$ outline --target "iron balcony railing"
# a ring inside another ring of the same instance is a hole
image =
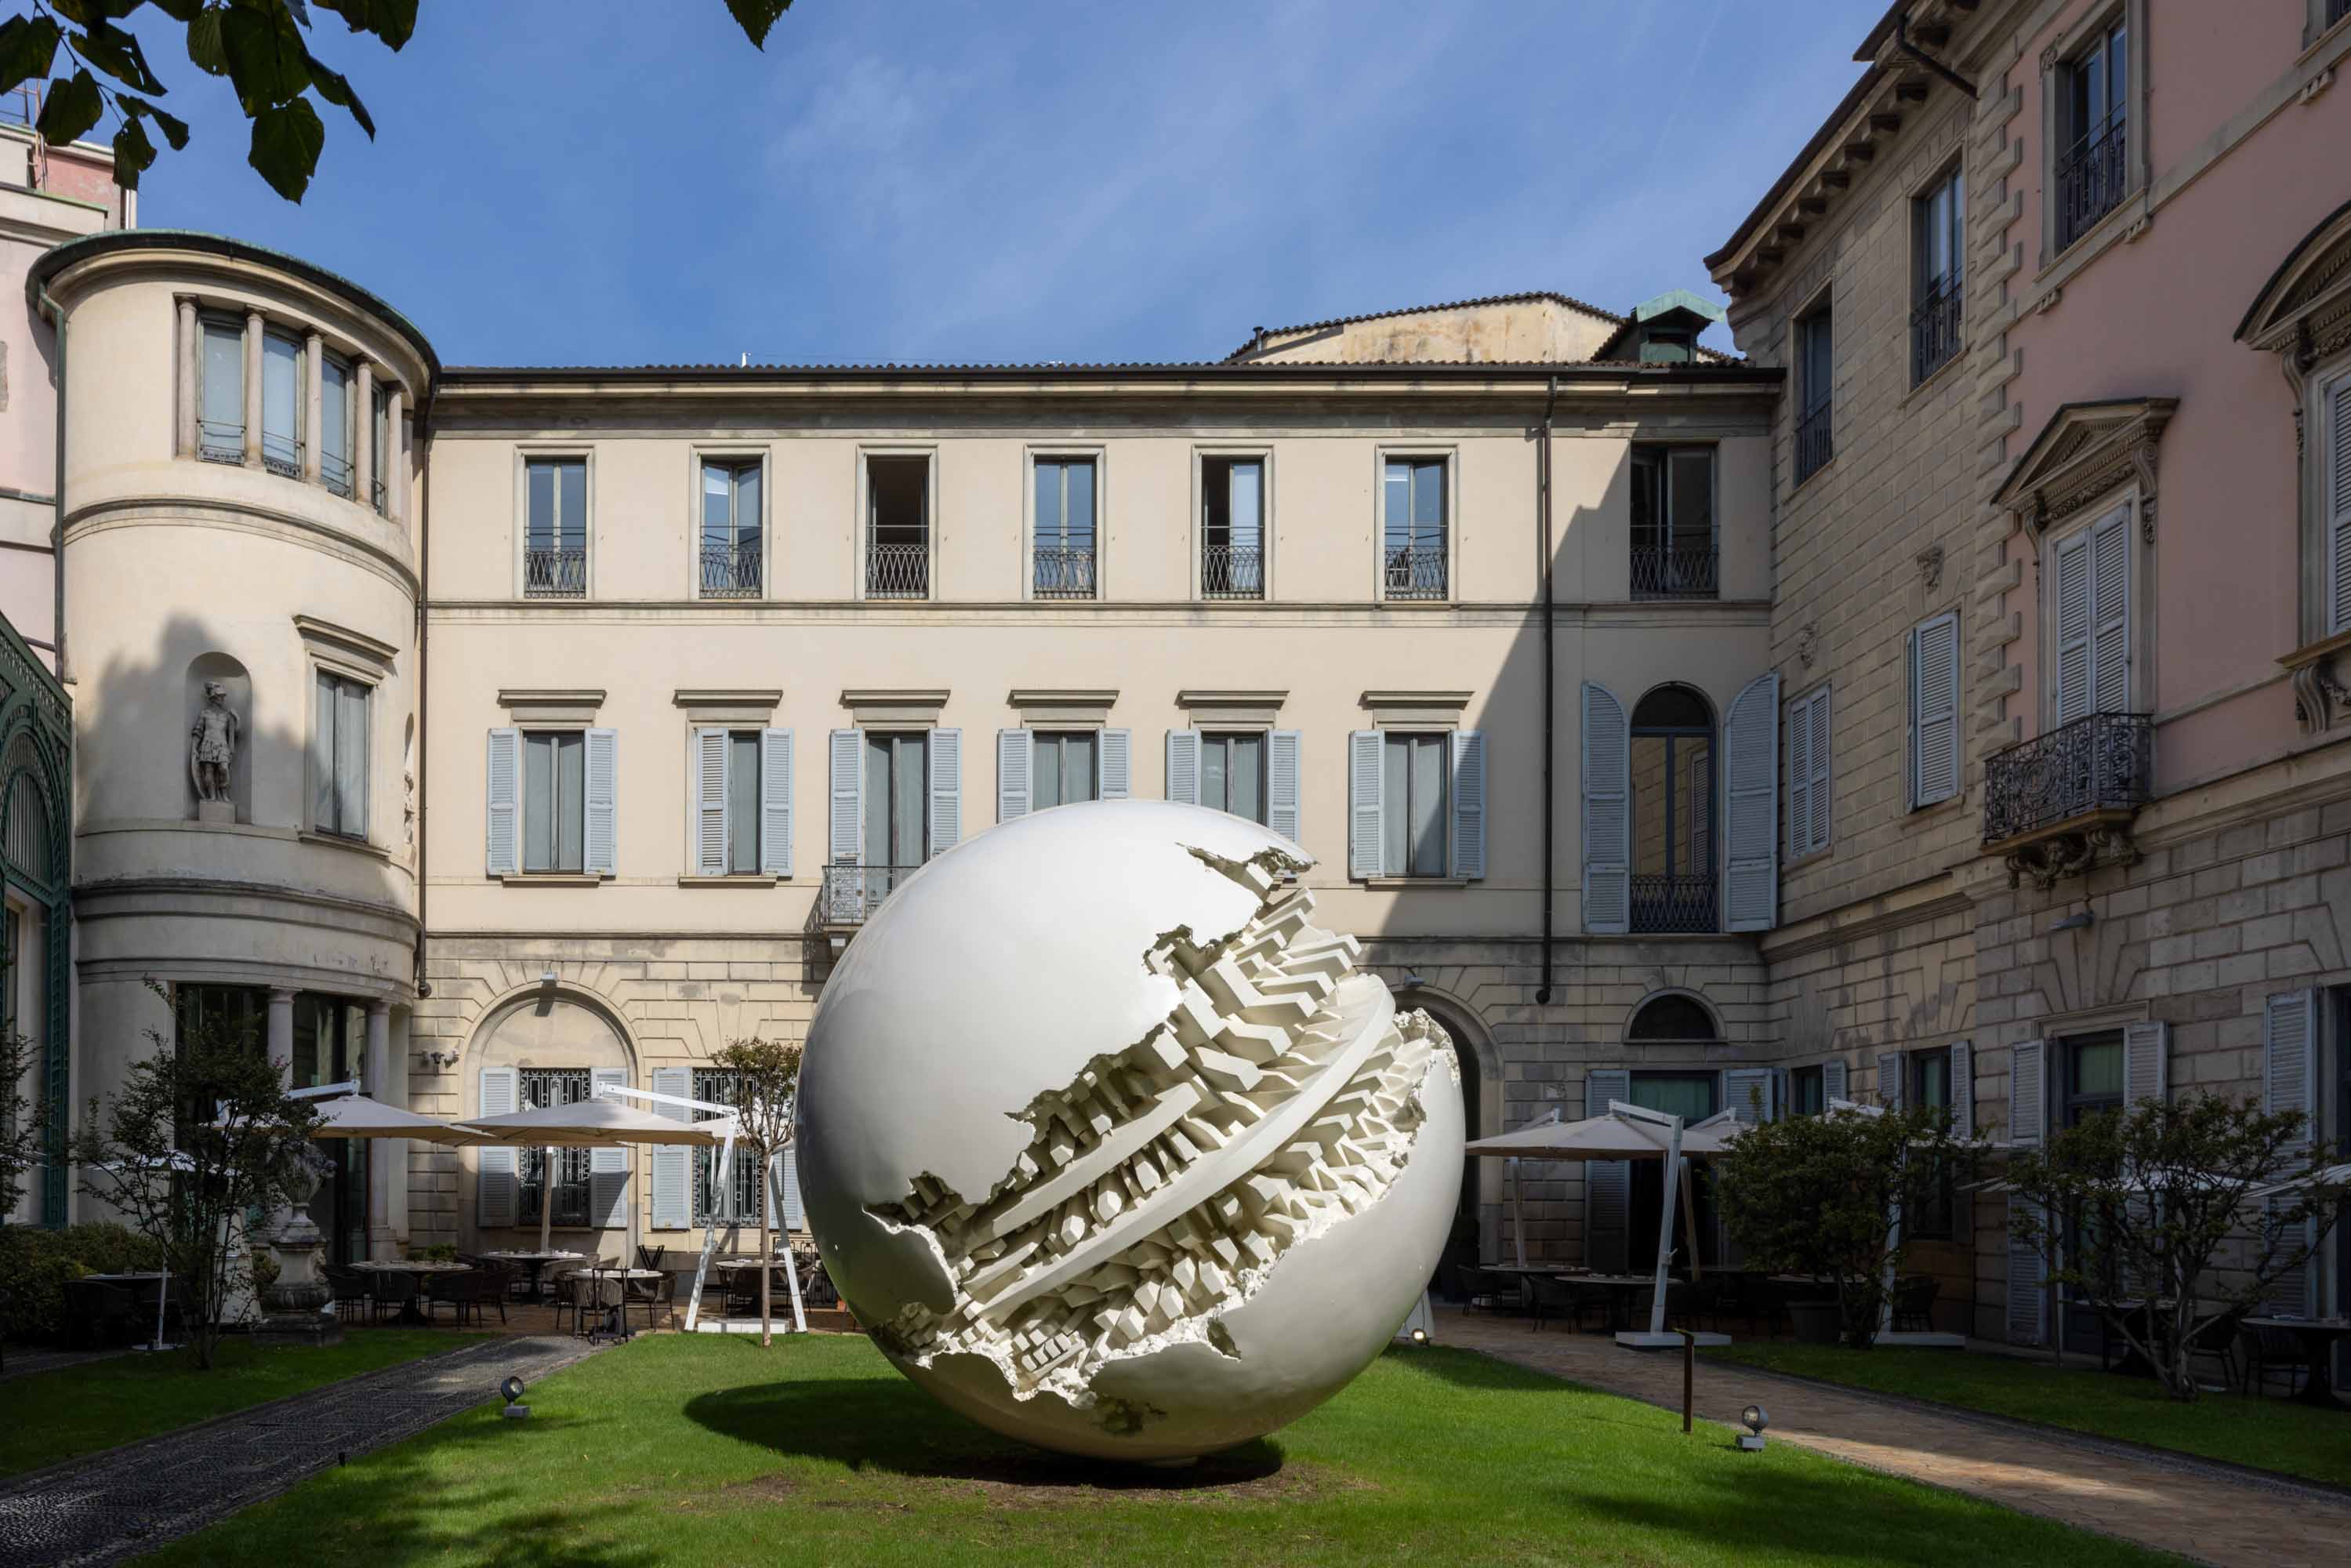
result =
[[[2103,811],[2133,811],[2148,801],[2151,791],[2151,721],[2147,715],[2107,713],[2089,716],[1990,756],[1986,760],[1984,843],[2003,842]]]
[[[1959,351],[1963,298],[1958,278],[1952,277],[1938,281],[1911,313],[1910,327],[1913,384],[1924,382]]]
[[[1264,553],[1259,546],[1209,545],[1202,549],[1202,598],[1224,600],[1255,600],[1264,598]]]
[[[1097,593],[1096,556],[1092,545],[1061,547],[1039,546],[1034,549],[1032,597],[1042,599],[1092,599]]]
[[[2120,120],[2108,120],[2079,140],[2059,159],[2056,166],[2058,249],[2067,247],[2121,202],[2126,183],[2126,127]]]
[[[1384,597],[1392,600],[1441,600],[1447,596],[1447,557],[1443,548],[1390,548],[1385,551]]]
[[[204,461],[230,464],[242,464],[245,454],[245,425],[241,423],[199,421],[198,455]]]
[[[883,866],[837,862],[825,867],[820,909],[823,925],[837,926],[862,925],[918,866]]]
[[[1630,930],[1643,934],[1704,934],[1717,931],[1717,879],[1711,875],[1680,874],[1634,874],[1630,879]]]
[[[1718,592],[1718,557],[1713,548],[1677,549],[1645,545],[1636,541],[1631,559],[1631,588],[1635,599],[1715,599]]]
[[[700,591],[704,598],[757,598],[761,592],[761,553],[759,546],[755,545],[704,546],[700,553]]]
[[[871,599],[922,599],[929,597],[929,558],[927,545],[891,545],[874,544],[868,547],[866,568],[866,596]]]
[[[585,595],[586,549],[582,547],[527,549],[524,559],[526,596],[533,597],[580,597]]]
[[[267,471],[287,477],[300,477],[305,444],[298,439],[272,434],[265,428],[262,442],[263,465]]]
[[[1830,461],[1834,454],[1833,433],[1833,402],[1825,401],[1803,413],[1796,423],[1793,437],[1795,482],[1801,484]]]
[[[386,510],[387,497],[386,485],[380,476],[370,481],[370,505],[381,513]]]
[[[326,487],[340,497],[350,499],[355,494],[355,469],[350,458],[331,453],[321,453],[321,479]]]

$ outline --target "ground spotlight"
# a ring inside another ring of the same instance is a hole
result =
[[[1759,1405],[1748,1405],[1741,1413],[1740,1421],[1750,1430],[1738,1436],[1737,1445],[1741,1450],[1761,1451],[1765,1446],[1765,1440],[1762,1435],[1769,1423],[1767,1412]]]
[[[519,1403],[527,1386],[519,1377],[509,1375],[500,1385],[499,1391],[506,1403],[501,1414],[507,1418],[527,1418],[530,1413],[529,1406]]]

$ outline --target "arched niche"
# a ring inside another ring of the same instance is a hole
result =
[[[520,997],[496,1010],[478,1030],[465,1060],[469,1077],[465,1100],[465,1113],[479,1114],[479,1073],[485,1068],[588,1071],[618,1069],[634,1080],[634,1055],[622,1030],[603,1009],[550,988],[539,994]]]
[[[216,651],[202,653],[189,663],[185,681],[185,703],[180,745],[185,776],[189,815],[194,818],[199,799],[194,775],[191,733],[205,706],[207,685],[217,681],[224,688],[226,706],[238,720],[237,740],[230,769],[230,794],[237,821],[249,823],[253,821],[252,759],[254,738],[252,680],[245,665],[232,655]]]
[[[1647,998],[1635,1009],[1626,1028],[1625,1040],[1632,1043],[1713,1042],[1722,1039],[1720,1025],[1706,1004],[1691,994],[1668,991]]]

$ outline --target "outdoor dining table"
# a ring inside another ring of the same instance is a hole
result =
[[[584,1260],[587,1255],[574,1250],[553,1249],[546,1250],[503,1249],[481,1254],[489,1260],[519,1264],[528,1270],[526,1282],[530,1301],[542,1301],[545,1296],[544,1272],[549,1265]]]
[[[1630,1306],[1638,1291],[1656,1286],[1653,1275],[1626,1275],[1553,1270],[1552,1276],[1564,1282],[1579,1286],[1596,1286],[1607,1291],[1609,1322],[1612,1332],[1628,1326],[1631,1321]]]
[[[640,1268],[590,1268],[571,1271],[568,1278],[587,1277],[595,1282],[598,1312],[604,1321],[604,1326],[591,1333],[591,1339],[601,1334],[621,1339],[633,1337],[626,1318],[626,1289],[628,1282],[637,1281],[658,1281],[664,1276],[665,1270]],[[618,1286],[608,1303],[604,1299],[603,1284],[610,1281]]]
[[[435,1260],[361,1260],[350,1265],[354,1270],[371,1274],[404,1273],[417,1275],[473,1272],[472,1265]],[[413,1297],[403,1304],[398,1321],[405,1324],[424,1324],[430,1322],[419,1309],[418,1298]]]
[[[2301,1390],[2292,1397],[2296,1401],[2339,1412],[2345,1408],[2335,1400],[2329,1366],[2333,1344],[2351,1336],[2351,1319],[2277,1317],[2249,1317],[2243,1321],[2250,1327],[2283,1329],[2295,1334],[2310,1356],[2309,1373]]]

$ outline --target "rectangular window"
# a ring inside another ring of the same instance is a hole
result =
[[[930,595],[929,460],[928,456],[869,455],[866,459],[868,507],[865,597],[878,599],[925,599]]]
[[[716,1188],[717,1150],[705,1145],[695,1150],[694,1222],[695,1226],[758,1224],[765,1190],[758,1161],[739,1144],[730,1163],[729,1178],[724,1192]],[[695,1069],[692,1077],[692,1098],[729,1106],[737,1103],[737,1074],[725,1070]],[[715,1119],[716,1113],[696,1111],[693,1114],[695,1121]]]
[[[246,431],[245,389],[245,338],[243,322],[232,318],[207,316],[201,322],[202,344],[198,454],[204,460],[240,464],[244,461]]]
[[[1790,859],[1796,859],[1825,850],[1830,845],[1832,793],[1830,688],[1823,686],[1794,700],[1788,706],[1788,837]]]
[[[1706,445],[1635,446],[1632,450],[1632,594],[1635,599],[1713,599],[1718,593],[1718,542],[1715,517],[1715,448]]]
[[[2056,194],[2056,250],[2068,247],[2123,199],[2127,183],[2128,43],[2125,21],[2118,18],[2059,69],[2058,88],[2062,123],[2054,176]]]
[[[864,779],[864,862],[869,906],[881,900],[927,858],[926,810],[928,791],[927,736],[921,732],[901,733],[865,731]]]
[[[385,477],[393,470],[396,455],[392,452],[390,444],[390,390],[379,385],[371,392],[371,407],[368,413],[371,423],[371,456],[373,470],[369,476],[370,493],[368,505],[380,512],[386,511],[388,489]]]
[[[1391,876],[1441,877],[1447,875],[1447,752],[1449,737],[1442,733],[1384,733],[1383,737],[1384,865]]]
[[[269,471],[287,476],[300,476],[303,456],[302,405],[304,401],[304,353],[300,340],[271,330],[263,339],[262,391],[262,451],[264,465]]]
[[[1794,432],[1793,472],[1795,483],[1802,484],[1834,456],[1833,413],[1834,368],[1834,322],[1831,306],[1824,301],[1797,321],[1797,375],[1800,403]]]
[[[1948,1047],[1909,1054],[1906,1105],[1949,1111],[1953,1103],[1951,1091],[1952,1052]],[[1922,1239],[1948,1239],[1953,1235],[1954,1187],[1949,1168],[1938,1171],[1936,1185],[1940,1196],[1917,1214],[1903,1216],[1911,1237]]]
[[[1914,384],[1925,381],[1958,352],[1961,320],[1965,215],[1963,173],[1957,165],[1912,204],[1914,288],[1911,321],[1911,380]]]
[[[1032,737],[1031,810],[1043,810],[1058,805],[1093,800],[1098,798],[1098,734],[1091,731],[1063,732],[1040,732]]]
[[[701,471],[700,593],[706,598],[758,598],[762,589],[763,537],[761,507],[762,465],[758,459],[704,462]]]
[[[2056,657],[2051,662],[2050,717],[2053,729],[2092,715],[2131,712],[2132,575],[2132,505],[2125,503],[2047,544],[2044,566]]]
[[[1200,745],[1199,803],[1262,823],[1266,822],[1266,735],[1262,732],[1208,733],[1202,735]]]
[[[1082,457],[1039,457],[1034,465],[1032,595],[1040,599],[1092,599],[1097,593],[1097,473],[1094,460]]]
[[[585,595],[587,545],[587,465],[584,457],[533,458],[526,465],[527,525],[524,555],[524,592],[529,597],[580,597]]]
[[[523,870],[528,873],[578,873],[582,871],[585,811],[584,735],[578,731],[532,731],[524,733]]]
[[[354,496],[353,438],[353,372],[349,362],[329,353],[323,357],[321,368],[321,404],[319,439],[321,480],[332,493],[348,498]]]
[[[1393,600],[1442,600],[1447,595],[1447,458],[1439,457],[1389,458],[1384,465],[1383,514],[1384,597]]]
[[[757,873],[761,868],[760,844],[761,802],[761,732],[756,729],[729,731],[726,739],[727,842],[725,870],[731,874]]]
[[[368,832],[368,792],[370,685],[332,672],[317,671],[313,738],[313,827],[320,831],[364,841]]]
[[[1265,595],[1267,558],[1264,530],[1264,462],[1257,457],[1206,457],[1201,464],[1202,515],[1201,595],[1205,599],[1261,600]]]
[[[554,1155],[551,1218],[553,1225],[579,1228],[590,1224],[591,1157],[595,1151],[586,1148],[546,1148],[534,1146],[518,1150],[521,1183],[517,1218],[527,1224],[537,1222],[549,1174],[549,1155]],[[578,1103],[589,1100],[593,1094],[592,1073],[586,1068],[524,1068],[518,1070],[519,1110]]]
[[[1789,1114],[1811,1115],[1823,1113],[1826,1110],[1825,1072],[1823,1066],[1817,1064],[1792,1070],[1789,1076]]]

